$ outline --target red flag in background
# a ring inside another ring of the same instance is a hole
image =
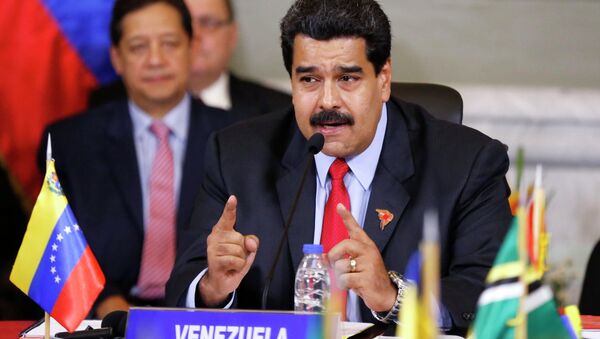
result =
[[[113,1],[101,0],[1,0],[0,5],[0,64],[3,70],[0,86],[0,164],[5,165],[19,186],[20,192],[28,202],[33,202],[39,191],[40,175],[37,171],[35,157],[44,127],[49,123],[85,109],[89,91],[100,84],[112,81],[116,76],[110,65],[109,52],[109,34],[108,29]]]

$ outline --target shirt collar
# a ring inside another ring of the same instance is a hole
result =
[[[366,150],[357,155],[346,158],[347,163],[350,169],[365,191],[369,188],[373,180],[382,148],[387,124],[387,108],[384,102],[382,106],[381,114],[373,140]],[[329,168],[336,158],[321,152],[315,155],[315,161],[319,185],[324,188],[326,183]]]
[[[229,92],[229,86],[230,78],[228,72],[223,72],[215,82],[208,87],[197,94],[204,103],[208,106],[219,108],[225,110],[230,110],[232,106],[231,99]]]
[[[186,140],[189,125],[191,101],[189,94],[185,94],[181,101],[162,118],[162,120],[169,128],[171,132],[177,139]],[[154,119],[144,111],[130,99],[128,103],[130,115],[132,121],[135,137],[139,137],[148,130]]]

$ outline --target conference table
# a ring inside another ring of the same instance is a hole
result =
[[[14,339],[19,338],[19,334],[25,329],[37,322],[33,320],[13,320],[7,321],[0,321],[0,339]],[[581,315],[582,322],[582,326],[585,330],[584,338],[600,338],[600,316]],[[441,336],[444,338],[460,338],[455,336]]]
[[[18,339],[21,332],[39,321],[28,320],[20,321],[0,321],[0,339]],[[356,329],[351,331],[353,332],[358,331],[364,328],[366,324],[360,323],[352,323],[344,322],[342,327],[347,329],[345,330]],[[95,326],[92,327],[99,327],[99,321],[95,320],[87,320],[83,322],[87,325],[90,324]],[[439,338],[444,339],[455,339],[462,337],[454,336],[441,335]],[[377,337],[380,338],[393,338],[391,337]],[[31,336],[37,338],[42,338],[37,336]]]
[[[16,321],[0,321],[0,339],[12,339],[19,338],[19,334],[24,330],[36,322],[37,321],[31,320],[20,320]]]

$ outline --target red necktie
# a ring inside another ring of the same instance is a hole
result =
[[[159,139],[151,170],[149,194],[149,216],[145,231],[141,264],[138,281],[139,297],[146,299],[155,299],[164,298],[166,284],[174,263],[176,242],[175,235],[175,226],[176,220],[175,213],[174,174],[173,155],[169,145],[169,129],[162,121],[154,121],[149,129]]]
[[[336,207],[340,202],[350,211],[350,202],[349,195],[345,186],[343,179],[349,168],[345,160],[339,158],[334,161],[330,167],[329,172],[331,179],[331,191],[325,206],[321,239],[322,244],[325,252],[329,252],[329,250],[341,241],[349,238],[348,233],[342,219],[336,211]],[[346,319],[346,303],[347,295],[346,291],[338,289],[332,278],[332,296],[337,296],[340,303],[342,320]]]

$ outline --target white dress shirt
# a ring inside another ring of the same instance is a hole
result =
[[[154,158],[158,141],[156,137],[149,129],[154,119],[138,106],[131,100],[129,102],[129,111],[133,126],[134,142],[136,153],[142,191],[143,209],[143,215],[144,227],[148,221],[149,206],[149,183],[152,165]],[[170,129],[169,144],[173,153],[174,167],[174,191],[176,199],[176,206],[178,206],[179,194],[182,174],[182,170],[187,142],[187,137],[189,126],[191,101],[190,96],[186,94],[180,102],[161,119]]]
[[[142,195],[143,211],[143,223],[145,228],[147,224],[149,216],[149,202],[150,178],[152,166],[158,143],[156,136],[151,132],[150,127],[153,122],[153,118],[145,112],[137,105],[133,101],[129,100],[128,105],[133,128],[134,144],[136,152]],[[191,101],[190,97],[187,93],[180,102],[161,119],[167,126],[170,130],[169,139],[169,144],[173,154],[174,176],[174,190],[176,207],[178,206],[183,164],[184,160],[189,126]],[[131,295],[137,295],[138,291],[137,286],[134,286],[131,291]]]
[[[223,72],[215,82],[208,87],[202,91],[198,93],[194,93],[195,96],[200,98],[207,106],[218,108],[225,110],[230,110],[232,106],[231,98],[229,88],[230,77],[228,72]]]

